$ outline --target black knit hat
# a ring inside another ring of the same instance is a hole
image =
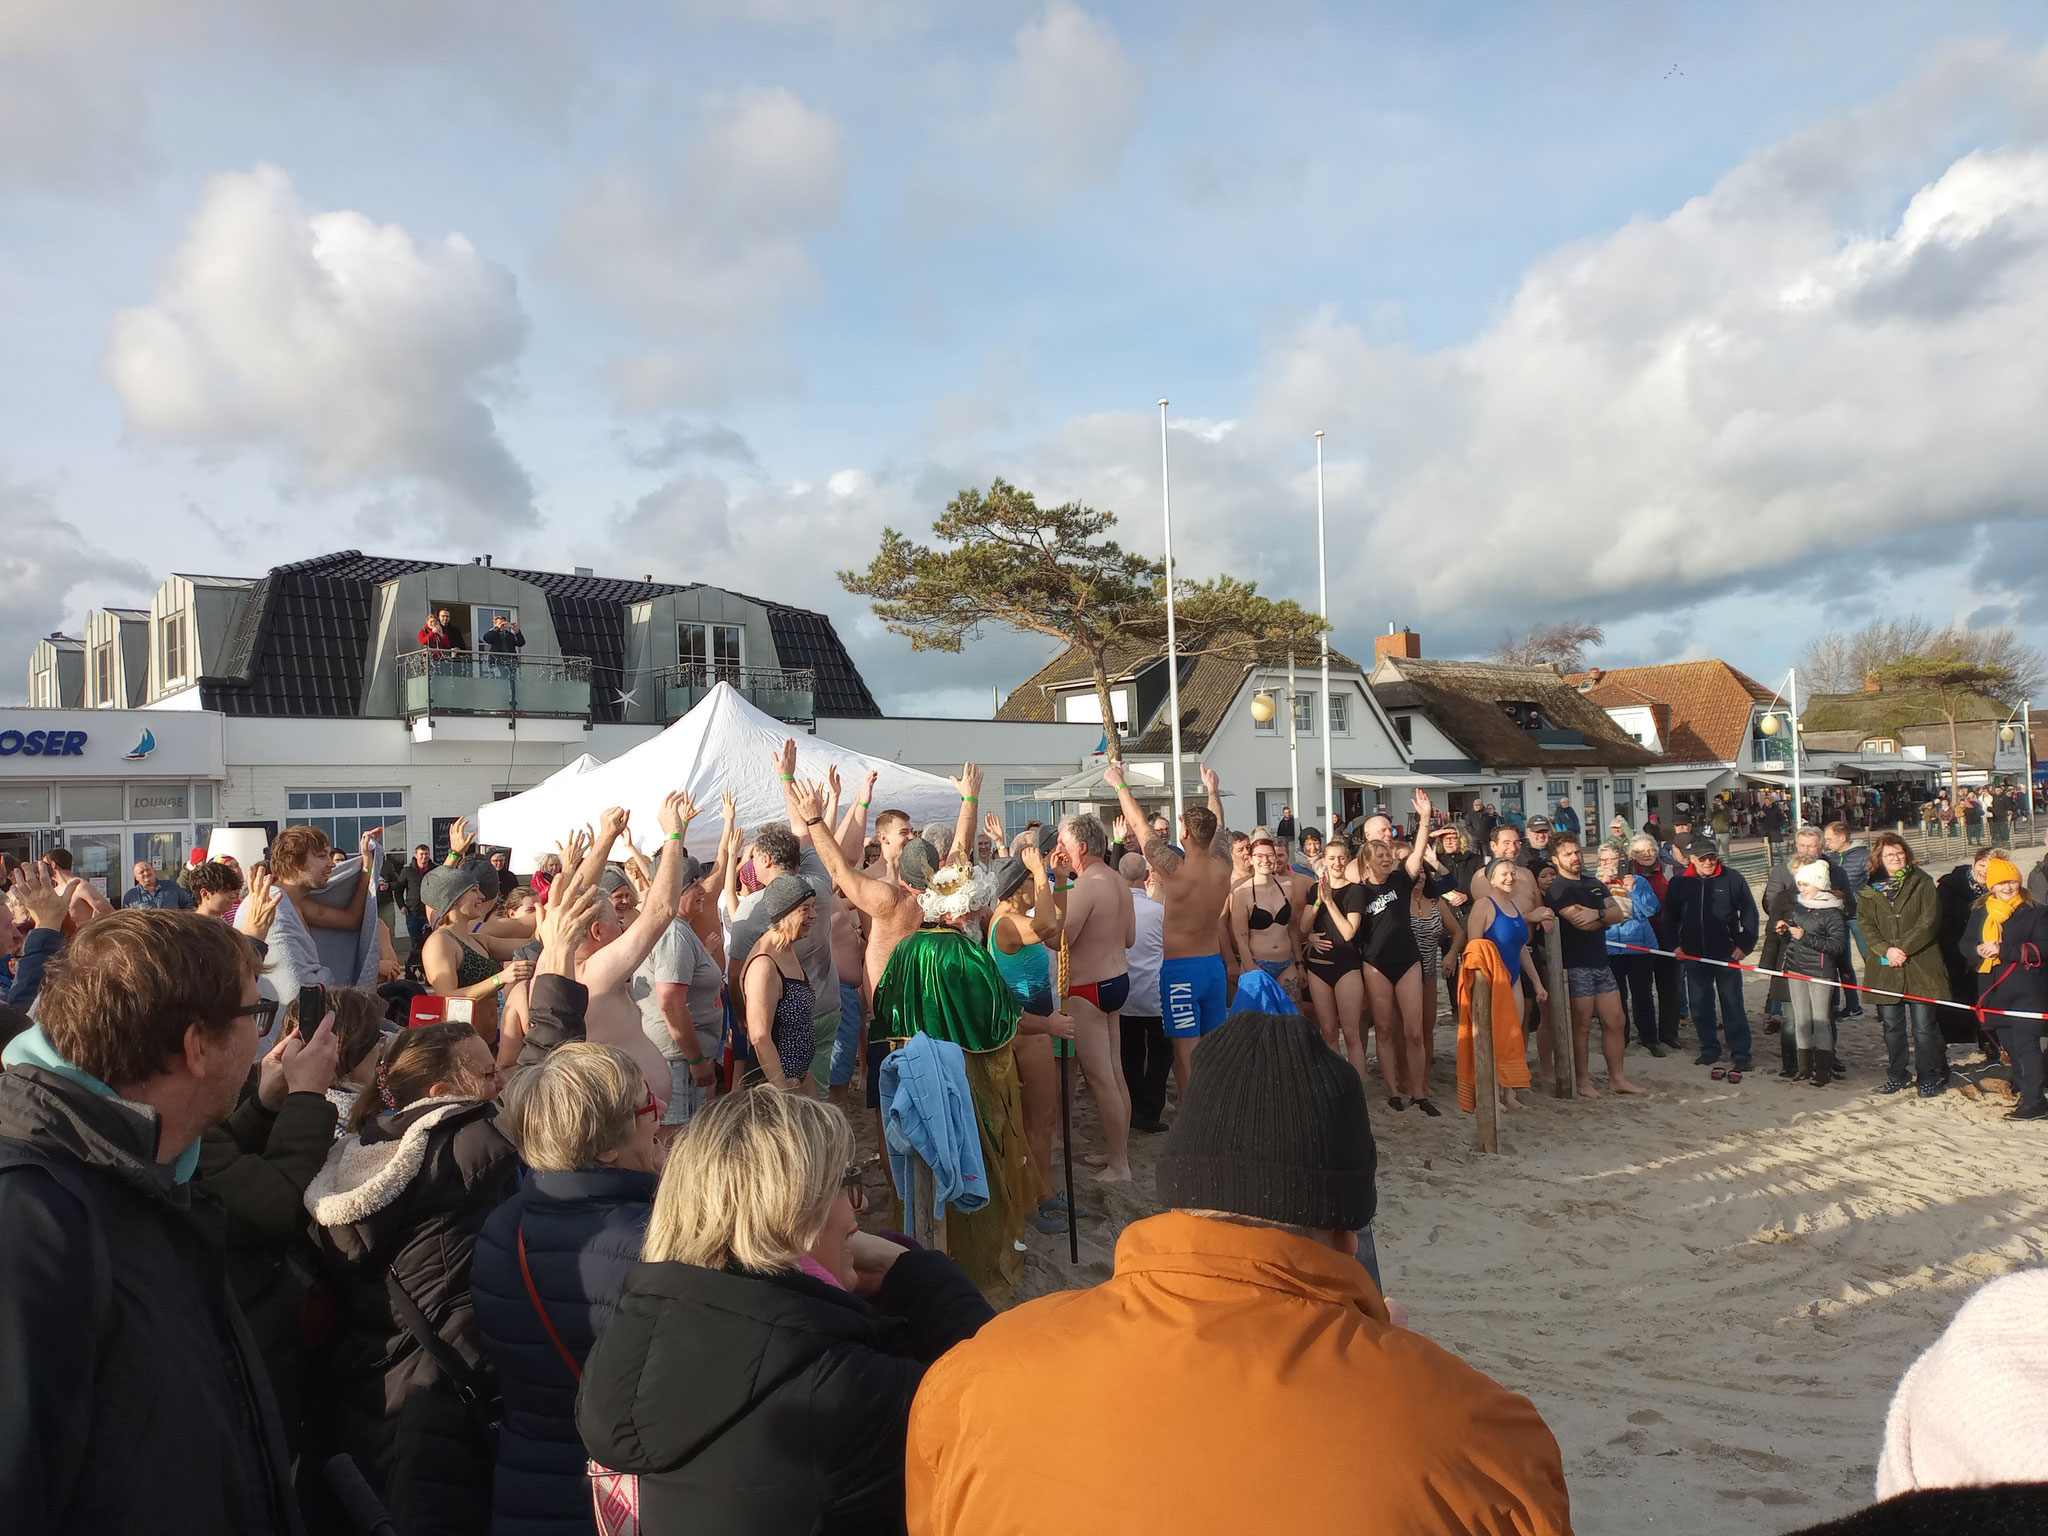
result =
[[[1170,1208],[1213,1210],[1318,1230],[1356,1230],[1371,1222],[1376,1208],[1376,1155],[1363,1084],[1348,1062],[1325,1045],[1317,1029],[1301,1016],[1246,1012],[1232,1017],[1197,1046],[1190,1085],[1157,1166],[1157,1195]]]

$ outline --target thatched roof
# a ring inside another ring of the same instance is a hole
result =
[[[1374,670],[1371,687],[1385,709],[1417,708],[1477,763],[1487,768],[1642,768],[1659,761],[1659,755],[1633,740],[1598,706],[1551,668],[1386,656]],[[1585,745],[1575,747],[1541,742],[1519,726],[1500,706],[1505,702],[1534,703],[1553,729],[1578,732]]]

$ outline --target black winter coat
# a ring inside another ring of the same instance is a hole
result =
[[[1672,945],[1692,957],[1726,960],[1737,949],[1753,954],[1758,936],[1758,907],[1745,877],[1723,864],[1711,876],[1688,872],[1669,881],[1665,902]]]
[[[534,1171],[517,1193],[489,1217],[479,1237],[472,1265],[471,1285],[478,1331],[497,1372],[503,1403],[503,1422],[493,1495],[494,1536],[585,1536],[594,1529],[585,1449],[575,1425],[576,1377],[550,1337],[522,1277],[518,1239],[523,1234],[526,1265],[555,1334],[580,1365],[616,1305],[630,1269],[638,1262],[658,1178],[654,1173],[604,1167],[574,1171]]]
[[[252,1093],[226,1121],[203,1134],[197,1176],[201,1188],[227,1209],[227,1266],[230,1285],[261,1351],[279,1406],[289,1446],[298,1447],[300,1422],[299,1361],[301,1316],[313,1260],[304,1194],[332,1147],[338,1110],[322,1093],[287,1093],[277,1113],[268,1112]]]
[[[1975,991],[1963,994],[1987,1009],[2011,1009],[2036,1012],[2048,1011],[2048,907],[2030,903],[2017,908],[1999,930],[1999,955],[1989,972],[1974,971]],[[1973,968],[1982,962],[1975,956],[1976,946],[1982,942],[1986,913],[1981,901],[1969,913],[1962,947],[1972,958]],[[1992,1025],[2007,1022],[1994,1016],[1985,1022]]]
[[[489,1529],[491,1459],[478,1425],[438,1366],[397,1319],[386,1276],[396,1277],[438,1333],[466,1362],[490,1373],[475,1334],[469,1273],[475,1240],[489,1214],[512,1193],[520,1176],[515,1151],[495,1126],[495,1103],[438,1097],[374,1119],[360,1133],[338,1141],[305,1197],[319,1227],[318,1240],[341,1267],[346,1296],[344,1323],[329,1364],[339,1446],[351,1454],[406,1536],[459,1532],[480,1536]]]
[[[1795,898],[1785,906],[1784,917],[1788,924],[1801,930],[1800,936],[1782,935],[1781,968],[1797,975],[1831,981],[1840,979],[1849,944],[1846,915],[1840,908],[1810,908]]]
[[[227,1218],[220,1206],[156,1161],[157,1116],[42,1068],[15,1066],[0,1075],[0,1526],[12,1536],[187,1530],[219,1536],[300,1531],[286,1451],[256,1345],[229,1291],[225,1259]],[[61,1166],[86,1193],[90,1211],[41,1164]]]
[[[1937,880],[1938,929],[1943,957],[1948,969],[1952,998],[1965,1001],[1976,998],[1976,957],[1964,951],[1965,932],[1970,925],[1972,906],[1985,891],[1975,880],[1967,863],[1949,871]],[[1968,1040],[1974,1037],[1975,1029],[1958,1010],[1940,1010],[1963,1022],[1959,1033],[1952,1033],[1952,1020],[1943,1018],[1946,1038]]]
[[[2037,1536],[2048,1527],[2048,1482],[1913,1490],[1871,1505],[1842,1518],[1802,1529],[1793,1536]]]
[[[818,1536],[905,1531],[904,1459],[908,1412],[925,1367],[994,1315],[979,1291],[951,1259],[935,1251],[913,1251],[894,1262],[871,1303],[797,1271],[763,1277],[672,1262],[635,1265],[617,1310],[587,1360],[577,1406],[577,1423],[591,1455],[609,1468],[639,1473],[644,1536]]]

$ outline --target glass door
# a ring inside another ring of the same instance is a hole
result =
[[[189,844],[189,827],[134,829],[130,833],[131,849],[130,864],[147,862],[156,867],[160,879],[173,880],[184,866],[186,849]]]
[[[122,869],[123,839],[120,831],[88,832],[67,829],[66,846],[73,856],[73,874],[92,883],[111,900],[116,899],[126,887],[126,871]]]

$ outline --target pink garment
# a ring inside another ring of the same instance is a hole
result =
[[[813,1278],[824,1282],[838,1289],[845,1289],[836,1276],[808,1253],[800,1258],[799,1267],[802,1272]]]
[[[2048,1269],[2035,1268],[1992,1279],[1964,1304],[1943,1334],[1904,1374],[1888,1411],[1883,1450],[1877,1470],[1876,1496],[1880,1501],[1910,1490],[2042,1481],[2048,1464]]]

